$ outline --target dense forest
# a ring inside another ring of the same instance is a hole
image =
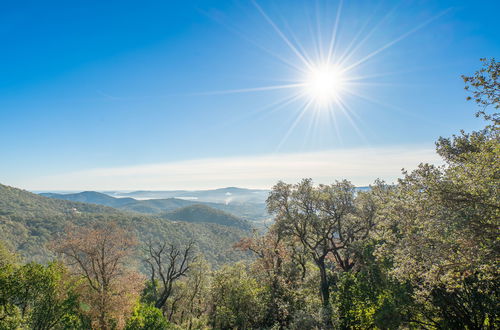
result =
[[[239,222],[233,226],[227,226],[216,223],[204,222],[190,223],[186,221],[175,222],[163,217],[124,211],[104,206],[49,198],[11,187],[0,184],[0,238],[7,247],[18,254],[26,261],[46,262],[55,257],[55,253],[46,245],[69,226],[86,226],[96,223],[105,223],[114,222],[134,233],[139,242],[144,244],[149,241],[164,240],[177,244],[196,239],[196,248],[202,251],[206,259],[211,265],[216,266],[240,260],[247,255],[243,252],[235,251],[232,247],[235,242],[248,235],[250,226],[243,220],[236,218]],[[245,230],[238,224],[246,224]]]
[[[374,329],[500,329],[500,263],[499,229],[500,225],[500,116],[500,64],[493,59],[482,59],[483,67],[473,75],[463,77],[468,98],[480,106],[476,116],[486,123],[481,130],[437,139],[436,148],[445,165],[420,164],[414,171],[405,171],[396,184],[375,181],[369,190],[358,191],[348,180],[316,185],[309,178],[294,184],[278,182],[267,197],[267,210],[275,221],[265,232],[253,231],[218,224],[174,222],[164,218],[126,213],[108,207],[51,199],[0,185],[0,226],[3,243],[0,247],[0,329]],[[196,217],[199,210],[184,209],[176,213]],[[232,221],[231,217],[220,213],[224,221]]]

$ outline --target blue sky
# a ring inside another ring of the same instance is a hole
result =
[[[339,1],[309,0],[268,1],[180,1],[25,1],[0,3],[0,148],[0,182],[28,189],[192,189],[228,186],[268,187],[279,179],[291,181],[307,176],[326,183],[345,176],[360,185],[366,185],[376,177],[394,181],[402,167],[413,167],[420,161],[439,162],[432,150],[437,137],[482,127],[481,121],[473,117],[475,106],[466,102],[460,75],[474,72],[479,66],[479,58],[500,56],[499,1],[344,1],[339,14]],[[346,59],[341,68],[353,66],[343,77],[358,79],[339,94],[344,108],[302,110],[308,94],[280,107],[279,102],[303,91],[302,87],[238,93],[230,91],[303,82],[305,67],[296,52],[316,63],[321,49],[327,49],[338,17],[333,59]]]

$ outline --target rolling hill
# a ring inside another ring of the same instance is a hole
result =
[[[160,216],[167,219],[181,221],[199,223],[199,222],[214,223],[226,226],[235,227],[245,230],[249,230],[252,228],[249,222],[223,211],[215,209],[205,205],[199,204],[189,205],[169,212],[162,213]]]
[[[207,190],[195,190],[191,191],[187,190],[157,191],[149,191],[145,190],[141,191],[125,192],[114,192],[110,194],[114,197],[131,197],[137,199],[162,199],[171,198],[184,199],[202,202],[220,203],[224,204],[233,203],[253,203],[260,204],[264,203],[269,193],[269,190],[240,188],[234,187],[228,187],[224,188]]]
[[[41,193],[42,196],[64,200],[84,202],[114,207],[122,210],[148,214],[161,214],[175,210],[184,207],[195,205],[203,205],[229,213],[233,215],[257,224],[261,221],[269,218],[264,203],[240,202],[223,203],[203,202],[196,200],[189,200],[177,198],[155,199],[138,200],[129,197],[117,198],[101,193],[100,192],[85,192],[68,194],[52,193]]]
[[[213,266],[218,266],[227,262],[245,259],[247,255],[239,251],[232,249],[233,244],[243,237],[249,235],[248,231],[239,228],[220,225],[213,223],[191,223],[179,221],[171,221],[164,218],[127,212],[105,206],[50,198],[0,184],[0,240],[12,249],[16,251],[27,261],[46,262],[55,255],[47,248],[47,244],[69,224],[86,225],[95,222],[107,222],[114,221],[134,232],[142,244],[150,240],[157,241],[164,240],[181,245],[191,239],[195,240],[198,249]]]
[[[41,193],[40,195],[47,197],[79,202],[96,204],[114,207],[119,207],[131,203],[135,202],[136,200],[132,198],[115,198],[110,196],[106,194],[93,191],[84,191],[84,192],[68,194],[48,193]]]

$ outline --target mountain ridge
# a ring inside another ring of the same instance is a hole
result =
[[[161,213],[160,217],[166,218],[171,220],[191,222],[197,222],[216,223],[222,225],[235,227],[247,230],[253,229],[250,223],[231,214],[202,204],[194,204],[192,205],[183,207],[172,211]]]
[[[269,218],[264,203],[253,203],[249,202],[245,203],[236,202],[228,203],[222,203],[206,202],[195,200],[176,198],[154,199],[149,199],[139,200],[128,197],[120,198],[111,196],[97,192],[82,192],[80,193],[63,194],[55,193],[41,193],[42,196],[64,200],[77,201],[83,201],[90,203],[114,207],[121,210],[156,215],[174,210],[180,208],[198,204],[203,205],[229,213],[234,216],[238,217],[247,221],[256,222]]]
[[[46,246],[54,237],[63,232],[68,225],[87,226],[96,222],[113,222],[134,232],[142,246],[149,240],[158,241],[166,241],[180,245],[194,239],[198,250],[213,266],[217,267],[227,262],[237,261],[247,258],[246,254],[231,248],[235,243],[249,234],[248,230],[211,223],[192,223],[180,221],[171,221],[167,219],[154,216],[128,212],[107,206],[56,199],[39,195],[20,189],[0,184],[0,239],[19,253],[27,261],[47,262],[54,257],[54,253]]]

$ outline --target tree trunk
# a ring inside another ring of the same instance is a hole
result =
[[[321,260],[316,261],[320,271],[320,292],[322,300],[322,319],[325,329],[333,329],[330,301],[329,292],[330,285],[327,274],[326,267],[325,262],[324,264],[324,259],[319,259]]]

